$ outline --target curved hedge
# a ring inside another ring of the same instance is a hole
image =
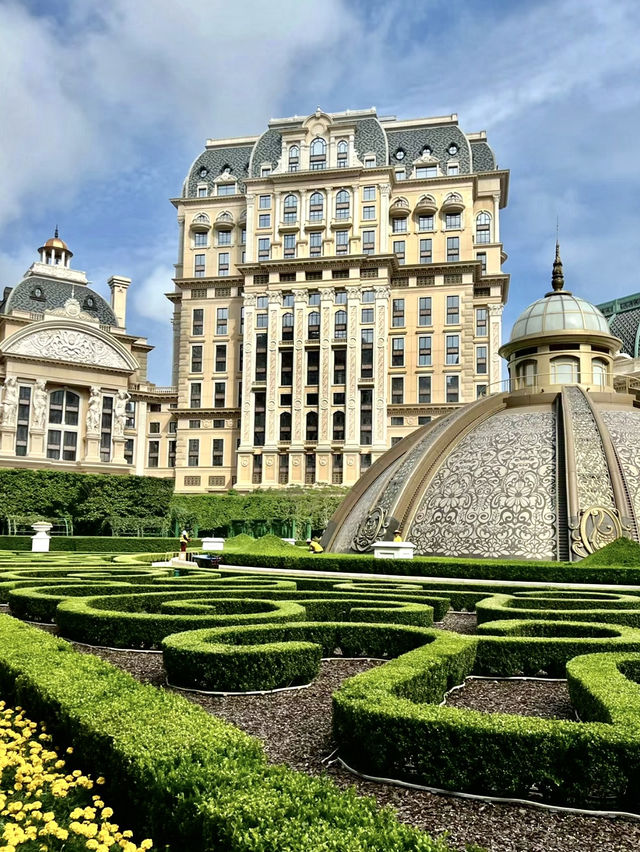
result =
[[[526,620],[530,619],[557,620],[624,624],[640,628],[640,596],[628,594],[609,594],[587,595],[583,594],[579,597],[573,592],[554,591],[542,593],[519,592],[513,595],[497,594],[477,603],[476,608],[478,624],[493,620],[510,619]]]

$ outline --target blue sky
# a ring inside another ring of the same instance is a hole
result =
[[[178,195],[186,172],[208,137],[261,133],[270,117],[374,106],[379,112],[405,118],[456,113],[465,132],[486,129],[500,166],[511,169],[510,205],[502,215],[502,238],[509,257],[504,269],[512,275],[510,299],[505,312],[505,336],[518,313],[548,288],[558,216],[567,287],[596,303],[640,290],[640,172],[637,153],[640,134],[640,4],[635,0],[503,0],[448,0],[252,0],[188,2],[184,0],[45,0],[0,0],[0,286],[14,285],[35,258],[35,250],[56,225],[75,253],[74,262],[104,295],[109,274],[130,276],[128,329],[148,336],[156,348],[150,359],[150,378],[163,385],[170,380],[170,305],[162,294],[170,289],[177,248],[176,212],[167,199]]]

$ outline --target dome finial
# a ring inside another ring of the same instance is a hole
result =
[[[55,227],[54,238],[59,238],[58,226],[57,223]]]
[[[564,287],[564,279],[562,263],[560,255],[559,241],[557,238],[556,243],[556,251],[553,265],[552,282],[553,291],[556,292],[562,291]]]

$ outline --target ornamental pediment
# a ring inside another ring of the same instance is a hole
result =
[[[134,358],[121,344],[106,333],[97,328],[89,327],[84,323],[49,319],[44,322],[33,324],[13,334],[0,344],[0,351],[4,356],[12,355],[37,359],[43,361],[62,361],[82,366],[99,367],[130,372],[140,368]]]

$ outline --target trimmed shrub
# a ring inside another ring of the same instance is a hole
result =
[[[155,551],[163,555],[169,552],[177,552],[179,547],[177,538],[128,537],[105,536],[52,536],[50,544],[51,552],[76,552],[85,554],[95,552],[108,554],[113,553],[129,553],[137,551],[148,553]],[[31,536],[0,536],[0,549],[12,551],[26,551],[31,552]],[[190,549],[197,549],[201,547],[201,539],[192,539],[190,543]],[[43,554],[33,554],[37,558],[41,558]]]
[[[580,563],[583,565],[596,566],[605,565],[628,566],[640,567],[640,544],[626,537],[620,537],[587,557]]]
[[[478,624],[494,620],[509,619],[528,620],[535,619],[623,624],[640,628],[640,597],[629,594],[573,592],[557,590],[543,592],[520,592],[513,595],[497,594],[477,603],[476,608]]]

